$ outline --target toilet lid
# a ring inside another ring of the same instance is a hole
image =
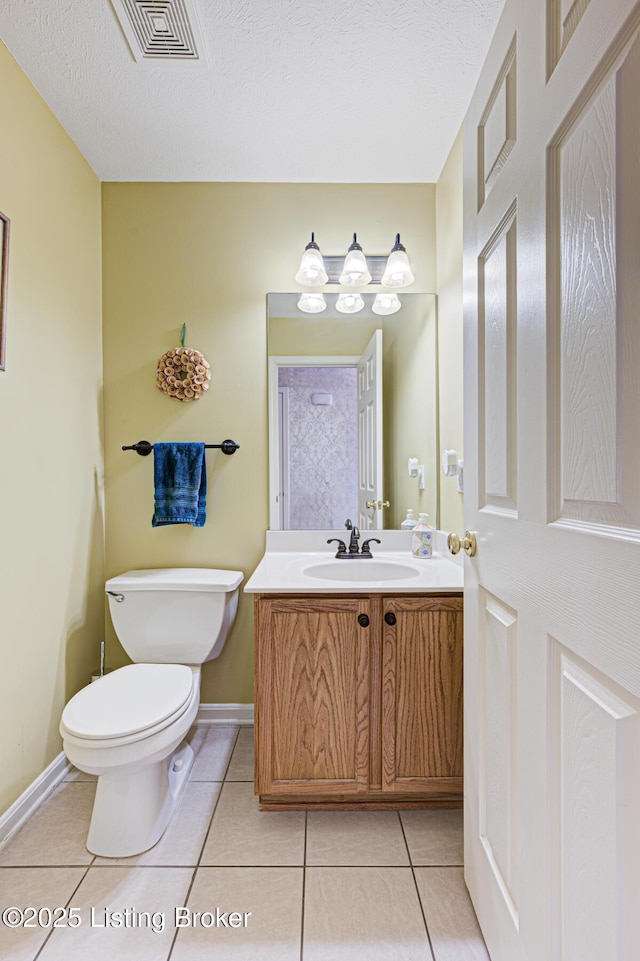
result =
[[[133,664],[110,673],[79,691],[67,704],[62,714],[62,725],[72,735],[89,739],[100,739],[124,737],[145,730],[179,713],[181,708],[186,707],[193,691],[193,671],[185,665],[167,664]]]

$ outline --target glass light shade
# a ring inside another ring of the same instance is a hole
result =
[[[358,243],[354,233],[352,243],[347,252],[339,280],[339,285],[350,287],[354,287],[365,286],[371,282],[371,277],[362,248]]]
[[[400,235],[398,234],[393,248],[388,258],[383,275],[380,282],[382,286],[391,287],[404,287],[410,285],[415,280],[405,248],[400,242]]]
[[[382,315],[390,315],[400,310],[402,305],[396,293],[378,293],[375,298],[372,306],[372,310],[375,314]]]
[[[322,293],[316,292],[303,292],[297,304],[298,309],[307,313],[319,313],[325,310],[327,305]]]
[[[320,250],[314,239],[314,234],[312,233],[310,242],[306,247],[301,259],[300,266],[295,276],[296,282],[302,286],[318,287],[327,283],[328,279],[323,260]]]
[[[364,308],[364,301],[360,294],[355,292],[353,293],[343,293],[338,296],[336,303],[336,309],[343,313],[355,313]]]

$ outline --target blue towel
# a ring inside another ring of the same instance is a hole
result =
[[[153,527],[175,524],[191,524],[196,527],[204,526],[206,518],[206,478],[205,447],[204,443],[156,443],[154,447],[154,466],[155,506],[152,522]]]

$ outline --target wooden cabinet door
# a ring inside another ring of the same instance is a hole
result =
[[[383,598],[382,739],[382,789],[396,793],[448,794],[462,790],[462,702],[463,602],[460,596],[440,595],[428,598],[416,597]]]
[[[356,794],[367,790],[369,782],[369,737],[370,719],[369,696],[371,662],[370,641],[380,630],[376,610],[368,597],[286,598],[264,596],[256,599],[255,615],[256,619],[256,791],[261,795],[315,795]],[[362,626],[357,619],[363,614],[370,620],[368,626]]]

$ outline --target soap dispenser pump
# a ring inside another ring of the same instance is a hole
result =
[[[433,529],[428,526],[428,515],[420,512],[418,522],[412,532],[412,555],[419,558],[427,558],[432,557],[434,533]]]
[[[406,517],[402,522],[400,526],[402,530],[412,530],[416,526],[418,522],[414,517],[414,513],[412,509],[407,509],[407,513]]]

